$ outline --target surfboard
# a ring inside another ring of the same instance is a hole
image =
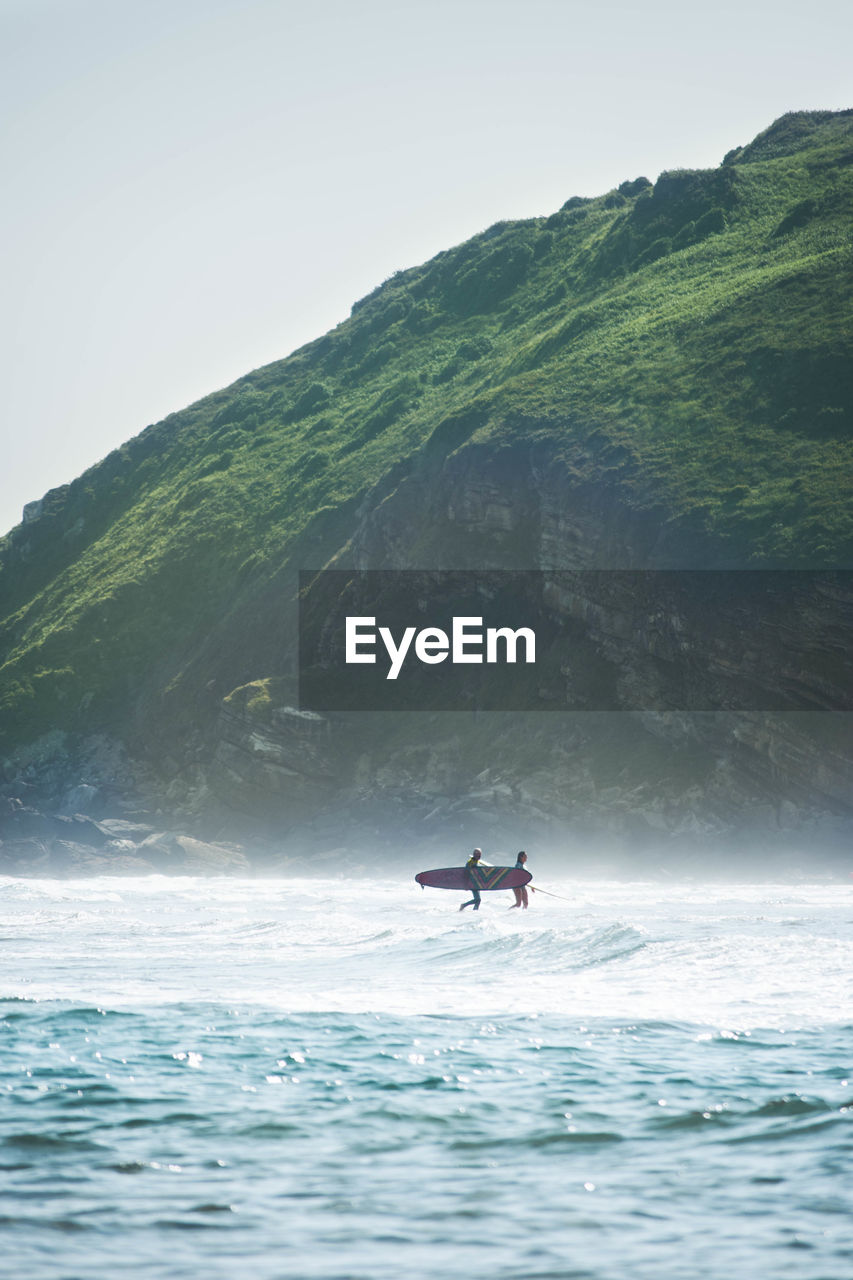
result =
[[[480,866],[475,868],[454,867],[424,871],[415,876],[416,882],[423,886],[470,891],[475,887],[481,891],[504,890],[526,885],[532,878],[531,873],[521,868]]]

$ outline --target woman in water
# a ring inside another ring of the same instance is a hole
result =
[[[515,901],[510,909],[519,908],[528,909],[528,885],[514,888]],[[517,856],[517,860],[515,866],[516,869],[525,869],[525,865],[527,861],[527,855],[525,851],[520,851]],[[532,892],[536,892],[531,883],[529,886]]]

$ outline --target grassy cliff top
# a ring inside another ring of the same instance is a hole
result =
[[[139,700],[167,699],[187,664],[215,648],[222,620],[268,597],[270,611],[234,665],[246,678],[276,672],[287,637],[275,633],[282,570],[290,564],[320,564],[349,536],[354,510],[383,474],[430,443],[447,451],[470,443],[547,440],[559,451],[593,439],[620,453],[625,502],[660,508],[744,565],[807,567],[853,564],[853,389],[850,208],[853,203],[853,112],[793,112],[726,157],[719,169],[666,171],[653,183],[640,176],[595,199],[571,198],[551,216],[497,224],[418,267],[398,273],[354,305],[349,319],[313,343],[146,429],[70,484],[52,491],[0,547],[0,741],[13,745],[49,728],[123,724]]]

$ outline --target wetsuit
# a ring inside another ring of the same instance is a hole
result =
[[[481,899],[480,891],[473,882],[473,878],[471,876],[472,897],[469,901],[462,904],[459,909],[460,911],[472,904],[475,910],[479,910]],[[475,868],[480,865],[480,860],[472,857],[466,862],[466,869]]]

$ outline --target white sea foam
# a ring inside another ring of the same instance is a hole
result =
[[[0,960],[0,996],[66,1000],[123,1007],[173,1001],[212,1001],[262,1005],[295,1012],[317,1010],[411,1014],[551,1015],[690,1022],[722,1027],[805,1026],[850,1020],[849,975],[853,968],[853,886],[832,884],[709,886],[612,882],[547,885],[553,896],[536,895],[528,912],[508,911],[509,894],[484,894],[482,910],[459,915],[456,894],[386,881],[105,877],[78,881],[0,881],[4,945]]]

